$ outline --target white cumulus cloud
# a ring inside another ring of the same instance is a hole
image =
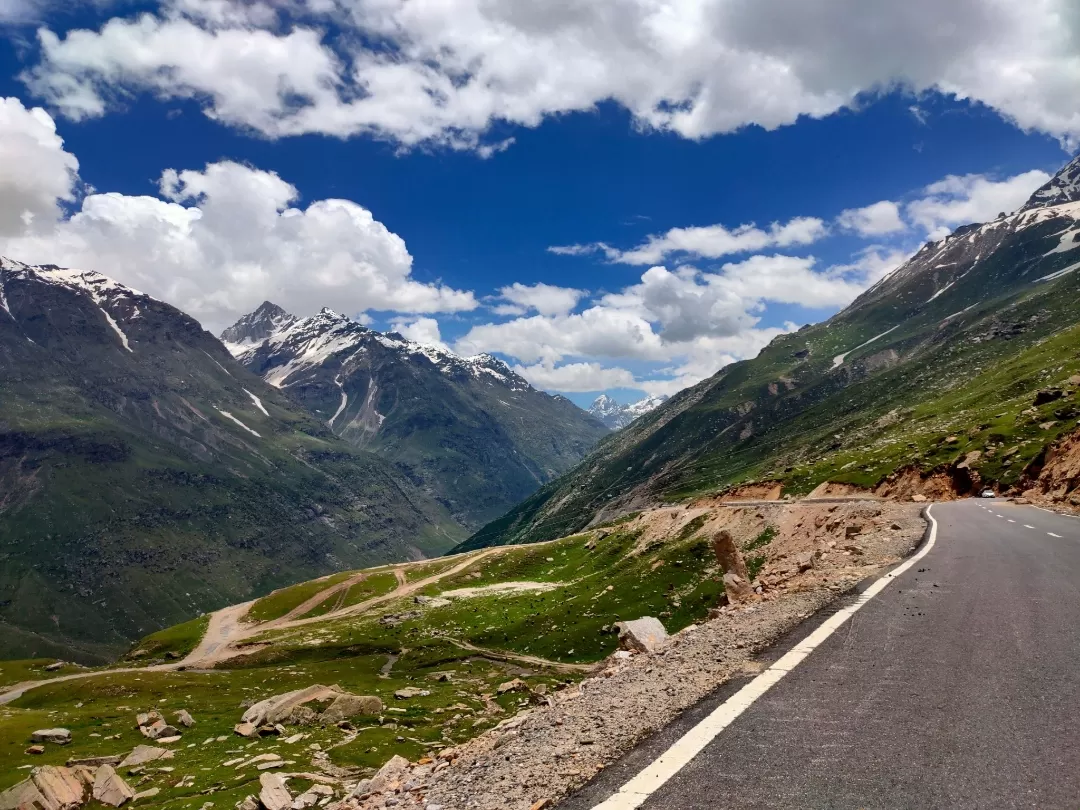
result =
[[[930,239],[937,240],[949,234],[956,226],[992,220],[1000,213],[1010,213],[1024,204],[1033,192],[1049,180],[1051,175],[1039,170],[1032,170],[999,181],[980,174],[947,177],[926,187],[923,191],[924,196],[909,203],[906,208],[908,218],[926,231]]]
[[[845,210],[837,217],[837,222],[841,228],[854,232],[862,236],[878,236],[896,233],[904,231],[907,227],[900,213],[900,207],[896,202],[884,200],[865,207]]]
[[[227,161],[210,164],[201,170],[166,170],[159,181],[159,196],[90,193],[70,217],[61,215],[57,202],[72,199],[77,160],[65,151],[48,115],[40,110],[27,111],[9,98],[0,107],[0,144],[0,253],[20,260],[95,269],[182,308],[215,330],[268,299],[287,301],[297,313],[316,311],[328,302],[347,311],[381,310],[419,314],[471,310],[478,305],[473,293],[413,279],[412,260],[404,242],[358,203],[341,199],[316,200],[303,208],[295,207],[298,189],[274,173]]]
[[[609,98],[630,111],[637,125],[697,139],[755,124],[770,129],[794,123],[801,116],[823,117],[852,104],[861,96],[901,86],[915,92],[934,90],[989,105],[1022,128],[1043,131],[1074,144],[1080,135],[1080,18],[1073,0],[907,0],[610,0],[564,0],[556,4],[519,0],[445,0],[437,3],[408,0],[291,0],[287,3],[228,0],[164,0],[157,12],[113,18],[96,30],[41,31],[42,61],[28,76],[32,89],[72,117],[100,115],[127,92],[198,99],[212,118],[274,138],[314,132],[343,137],[365,133],[406,145],[429,143],[493,151],[507,144],[482,144],[483,136],[496,121],[532,127],[550,115],[589,110]]]

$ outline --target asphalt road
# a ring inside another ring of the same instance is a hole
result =
[[[738,718],[641,805],[646,810],[770,808],[1079,808],[1080,796],[1080,520],[998,500],[970,500],[933,506],[939,524],[937,543],[924,558],[888,586]],[[648,742],[563,805],[570,810],[597,805],[692,725],[692,719]],[[726,699],[722,693],[696,712],[699,717]]]

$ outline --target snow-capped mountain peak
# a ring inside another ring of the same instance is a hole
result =
[[[644,414],[650,412],[666,401],[668,397],[663,395],[649,397],[628,405],[622,405],[606,394],[601,394],[593,403],[587,411],[613,430],[617,430],[626,426]]]
[[[268,338],[272,334],[281,331],[296,322],[296,318],[277,305],[269,301],[264,301],[256,310],[240,319],[237,323],[223,331],[221,339],[232,354],[236,355]]]
[[[1066,203],[1080,201],[1080,156],[1077,156],[1065,166],[1047,183],[1034,192],[1021,211],[1057,206]]]

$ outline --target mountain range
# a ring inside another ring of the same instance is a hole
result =
[[[445,349],[413,342],[394,332],[380,333],[327,308],[309,318],[297,318],[268,301],[221,334],[223,342],[245,367],[313,413],[333,433],[356,448],[368,450],[393,463],[405,477],[447,509],[460,525],[472,530],[497,517],[581,460],[598,440],[609,433],[604,424],[565,398],[541,392],[489,353],[463,358]]]
[[[351,566],[436,555],[466,535],[447,510],[384,458],[337,438],[321,420],[236,361],[217,339],[176,308],[97,274],[0,259],[0,614],[0,657],[63,655],[89,661],[109,658],[146,632],[290,583]]]
[[[818,488],[871,490],[889,496],[964,494],[985,486],[1001,490],[1023,487],[1037,476],[1049,447],[1076,429],[1080,360],[1080,160],[1071,161],[1018,211],[986,223],[967,225],[922,249],[830,320],[775,338],[756,358],[732,364],[641,417],[605,441],[578,466],[472,536],[460,549],[551,539],[650,505],[711,492],[762,492],[806,494]]]
[[[625,427],[642,415],[655,409],[669,398],[664,395],[651,396],[630,404],[622,405],[606,394],[601,394],[591,405],[588,412],[601,421],[604,425],[613,430],[617,430]]]

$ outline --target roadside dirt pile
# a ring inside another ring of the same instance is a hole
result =
[[[1047,447],[1043,455],[1035,460],[1026,471],[1025,479],[1021,486],[1023,496],[1031,500],[1063,507],[1075,512],[1080,506],[1080,429],[1069,434]]]
[[[753,657],[814,612],[850,590],[858,581],[900,560],[918,545],[925,527],[917,505],[870,501],[829,504],[808,503],[731,506],[703,500],[690,505],[652,510],[624,524],[642,531],[637,550],[693,533],[711,538],[724,529],[732,533],[745,555],[755,594],[752,602],[718,608],[710,620],[685,628],[653,652],[618,651],[602,663],[596,676],[546,696],[542,705],[527,709],[470,742],[414,764],[392,761],[373,779],[363,781],[352,795],[329,810],[370,810],[393,807],[433,810],[526,810],[546,806],[579,787],[647,735],[659,729],[731,677],[761,670]]]

